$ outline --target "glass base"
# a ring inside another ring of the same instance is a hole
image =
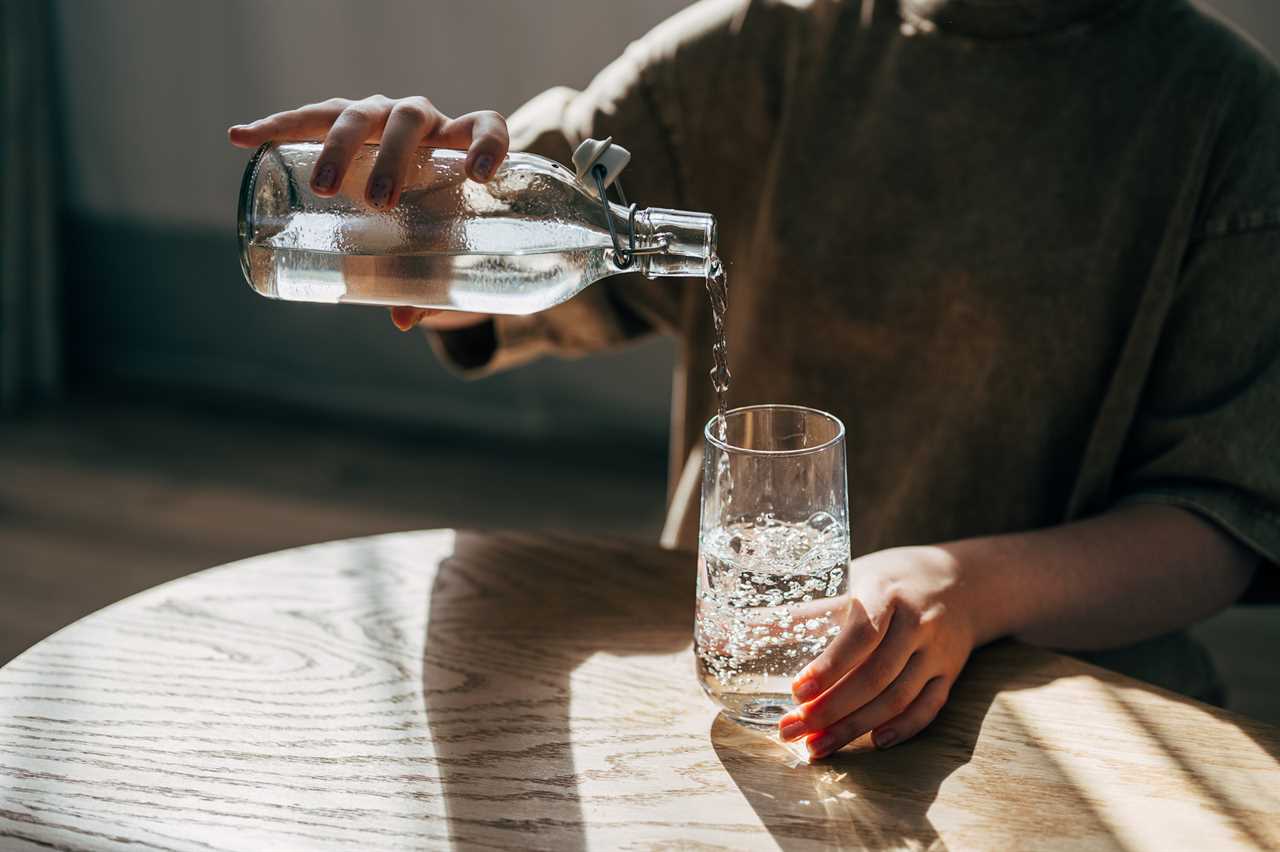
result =
[[[784,693],[737,694],[729,693],[712,696],[728,717],[741,724],[757,728],[775,728],[782,717],[795,708],[793,697]]]

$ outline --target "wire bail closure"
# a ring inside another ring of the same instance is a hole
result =
[[[664,253],[670,244],[671,235],[665,232],[655,235],[653,245],[637,247],[635,221],[638,205],[634,203],[628,203],[619,178],[615,177],[612,184],[616,189],[619,202],[628,208],[627,248],[623,247],[615,226],[605,183],[607,171],[604,165],[596,164],[590,170],[602,205],[613,246],[615,264],[622,269],[628,269],[632,264],[636,256]]]
[[[628,269],[633,265],[637,256],[665,253],[675,236],[666,232],[650,236],[650,244],[636,247],[636,227],[637,205],[628,203],[618,176],[629,162],[632,155],[624,148],[614,144],[611,136],[603,139],[586,139],[577,146],[572,157],[578,180],[586,182],[588,174],[594,183],[597,195],[602,205],[613,248],[613,260],[618,269]],[[610,184],[616,187],[618,199],[622,206],[627,207],[627,243],[624,247],[616,225],[607,193]]]

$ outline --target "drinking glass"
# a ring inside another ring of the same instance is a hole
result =
[[[728,411],[723,441],[714,416],[703,431],[705,439],[694,646],[699,680],[705,692],[731,718],[748,725],[772,725],[793,707],[790,680],[821,652],[841,628],[842,598],[847,589],[850,547],[844,426],[838,418],[822,411],[795,405],[756,405]]]

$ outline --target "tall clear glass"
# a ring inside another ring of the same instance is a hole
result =
[[[704,690],[730,717],[745,724],[772,725],[794,706],[790,691],[791,679],[821,652],[840,630],[840,600],[847,590],[850,538],[844,425],[834,415],[801,406],[761,405],[735,409],[727,413],[725,440],[719,438],[716,417],[706,425],[695,626],[695,650],[698,677]]]

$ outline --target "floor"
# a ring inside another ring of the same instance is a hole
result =
[[[656,540],[663,518],[665,461],[660,452],[595,453],[582,460],[565,447],[476,445],[409,431],[385,431],[280,412],[269,415],[226,406],[174,404],[160,400],[83,399],[0,422],[0,590],[0,664],[72,620],[128,595],[185,574],[252,555],[315,542],[401,530],[451,526],[567,530]]]
[[[0,664],[72,620],[128,595],[190,572],[252,555],[320,541],[399,530],[449,526],[566,530],[654,540],[661,525],[665,466],[660,450],[581,453],[569,447],[482,444],[402,429],[393,431],[283,412],[154,398],[81,395],[78,399],[0,422],[0,607]],[[1237,607],[1197,627],[1229,684],[1232,709],[1280,725],[1280,663],[1263,649],[1280,648],[1280,607]]]

